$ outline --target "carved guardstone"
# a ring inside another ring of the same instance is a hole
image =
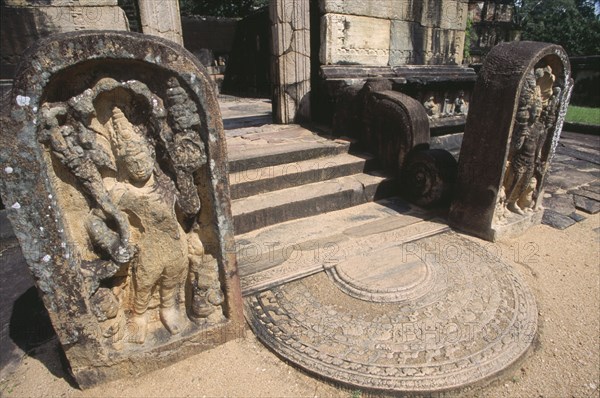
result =
[[[478,79],[471,101],[460,157],[456,194],[450,210],[449,221],[452,226],[485,239],[493,241],[504,235],[515,235],[540,222],[543,214],[542,203],[545,178],[559,139],[573,85],[568,57],[561,46],[535,42],[514,42],[497,45],[488,55]]]
[[[237,274],[227,176],[226,151],[221,116],[209,75],[193,56],[173,42],[140,34],[92,31],[51,36],[29,50],[16,77],[9,104],[3,106],[0,153],[2,199],[9,209],[9,217],[78,384],[85,388],[107,380],[153,370],[236,337],[243,331],[240,288]]]

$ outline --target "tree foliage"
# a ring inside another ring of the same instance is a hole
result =
[[[515,0],[514,21],[522,31],[521,39],[554,43],[561,45],[571,56],[582,55],[595,55],[600,54],[600,19],[595,13],[595,6],[600,5],[600,1],[578,0]]]
[[[258,9],[269,4],[269,0],[184,0],[180,0],[180,6],[182,14],[187,15],[199,15],[225,17],[245,17]]]

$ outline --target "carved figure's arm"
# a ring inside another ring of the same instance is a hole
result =
[[[104,218],[100,211],[92,211],[92,212],[85,221],[85,227],[95,248],[100,250],[111,257],[112,260],[119,264],[123,264],[129,262],[134,256],[136,252],[135,246],[129,246],[125,248],[121,246],[120,236],[108,227]]]

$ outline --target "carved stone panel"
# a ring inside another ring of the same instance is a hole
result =
[[[0,153],[2,199],[10,209],[8,214],[78,384],[84,388],[106,380],[149,371],[234,338],[243,330],[240,290],[236,267],[227,175],[225,142],[218,104],[206,71],[186,50],[170,41],[138,34],[94,31],[51,36],[30,49],[17,76],[9,103],[3,107]]]
[[[519,233],[530,226],[540,222],[543,211],[541,207],[545,178],[559,139],[573,84],[568,57],[560,46],[534,42],[515,42],[498,45],[489,53],[472,95],[460,157],[456,196],[451,208],[449,219],[452,226],[489,240],[495,240],[503,235]]]

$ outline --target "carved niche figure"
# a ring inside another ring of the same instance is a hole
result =
[[[80,388],[87,388],[105,381],[156,370],[237,337],[243,329],[242,299],[233,246],[233,224],[230,207],[225,140],[219,107],[210,76],[191,54],[175,43],[156,37],[128,32],[82,31],[49,36],[40,40],[24,54],[10,94],[3,97],[0,119],[0,194],[40,294],[69,363],[69,369]]]
[[[506,208],[511,212],[522,215],[527,211],[534,210],[539,191],[538,186],[543,175],[547,170],[547,160],[551,142],[547,137],[552,134],[555,127],[560,101],[561,87],[554,86],[556,79],[551,67],[548,65],[543,67],[538,67],[528,72],[519,98],[512,142],[508,156],[504,187],[506,194]]]
[[[224,300],[219,281],[216,263],[206,253],[196,231],[201,205],[193,174],[206,163],[205,147],[196,131],[201,122],[195,105],[174,76],[166,80],[165,100],[152,93],[146,85],[138,81],[118,82],[111,78],[101,79],[90,89],[64,103],[43,104],[43,126],[45,141],[49,143],[53,154],[76,178],[86,192],[92,207],[85,225],[92,245],[99,258],[86,264],[92,291],[91,297],[99,321],[105,325],[104,336],[116,348],[122,348],[123,342],[142,344],[146,342],[150,319],[149,308],[159,306],[158,317],[162,325],[173,335],[180,333],[187,327],[186,311],[195,320],[210,317],[218,321],[223,311],[217,311]],[[159,166],[151,140],[161,149],[165,171]],[[185,302],[185,286],[188,279],[192,290],[191,302]],[[140,111],[147,122],[135,124],[130,121]]]
[[[460,91],[454,102],[454,105],[453,114],[458,115],[462,115],[466,114],[468,109],[468,105],[464,97],[465,96],[464,91]]]
[[[429,119],[439,118],[439,112],[438,105],[435,101],[434,97],[430,96],[427,101],[426,100],[423,104]]]
[[[504,236],[516,235],[541,222],[543,215],[541,209],[544,185],[550,162],[557,146],[573,85],[568,56],[560,46],[546,43],[523,41],[499,44],[489,52],[479,74],[469,103],[468,116],[461,148],[455,194],[448,217],[449,224],[453,227],[488,240],[494,241]]]

